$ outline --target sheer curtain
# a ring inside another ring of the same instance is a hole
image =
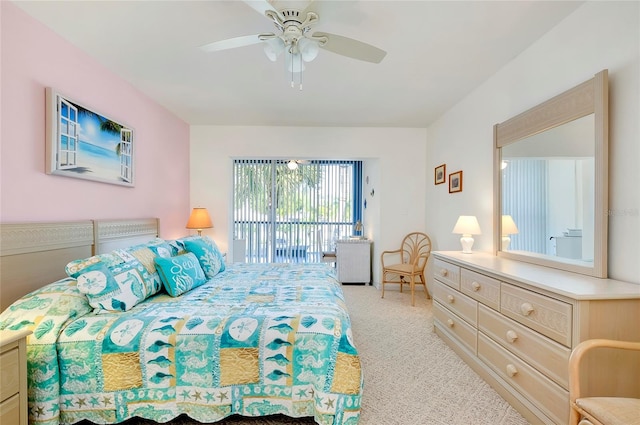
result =
[[[522,250],[544,254],[548,254],[547,221],[547,203],[548,191],[547,164],[546,160],[526,159],[511,159],[503,161],[502,182],[503,215],[511,215],[520,233],[511,236],[510,250]]]

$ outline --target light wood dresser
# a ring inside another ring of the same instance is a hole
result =
[[[0,331],[0,425],[27,425],[28,421],[27,400],[27,371],[26,338],[32,331],[13,332]]]
[[[585,339],[605,338],[640,341],[640,285],[607,279],[599,279],[498,257],[488,253],[433,252],[433,305],[435,332],[468,364],[532,424],[567,424],[569,419],[568,361],[572,348]],[[590,394],[603,395],[622,388],[640,398],[640,359],[632,353],[616,353],[607,351],[593,354],[587,361],[583,379]],[[613,374],[601,366],[613,362],[620,366],[620,374]]]

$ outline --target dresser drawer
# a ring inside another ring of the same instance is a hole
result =
[[[434,277],[438,279],[448,285],[456,289],[460,289],[460,267],[444,261],[435,258],[434,263]]]
[[[462,269],[461,271],[460,284],[461,291],[484,304],[499,311],[500,305],[500,281],[470,270]]]
[[[458,316],[448,310],[436,301],[433,304],[433,308],[434,318],[449,332],[453,334],[470,350],[475,354],[477,350],[477,332],[475,328],[471,326]]]
[[[537,406],[556,424],[567,424],[569,419],[569,396],[568,392],[538,372],[529,365],[500,346],[481,332],[478,336],[478,356],[493,369],[496,373]]]
[[[434,284],[433,295],[434,299],[453,312],[474,326],[477,326],[477,311],[478,303],[474,300],[455,290],[435,280]]]
[[[18,348],[13,348],[1,354],[0,361],[0,401],[3,401],[19,392],[20,383],[19,352]]]
[[[572,308],[570,304],[502,282],[501,293],[501,313],[533,329],[566,346],[571,348],[572,333]]]
[[[571,351],[570,349],[549,339],[514,321],[480,304],[478,314],[479,329],[508,350],[526,361],[562,387],[568,390],[568,361]]]

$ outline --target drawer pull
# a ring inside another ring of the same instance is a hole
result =
[[[506,371],[507,373],[510,377],[514,377],[518,372],[517,368],[512,364],[508,364],[506,367]]]
[[[506,332],[506,338],[510,343],[514,343],[518,338],[518,336],[515,331],[511,330],[510,330]]]
[[[446,277],[448,274],[448,270],[446,269],[441,269],[440,274],[442,277]]]
[[[525,316],[529,316],[534,310],[533,306],[529,303],[523,303],[520,308],[521,309],[521,313]]]
[[[447,298],[449,303],[453,303],[454,301],[454,296],[452,295],[448,295]]]
[[[473,290],[477,292],[478,291],[481,289],[481,285],[478,282],[474,281],[471,286],[472,286]]]
[[[449,319],[448,318],[447,323],[449,327],[453,327],[454,325],[454,324],[453,320]]]

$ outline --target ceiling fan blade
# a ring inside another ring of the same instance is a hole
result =
[[[375,63],[380,63],[386,55],[386,51],[360,41],[346,37],[324,32],[317,32],[313,34],[313,38],[326,37],[327,41],[325,44],[320,43],[320,47],[331,52],[363,61]]]
[[[250,45],[257,44],[271,38],[275,37],[275,34],[256,34],[254,35],[250,35],[237,37],[214,42],[201,46],[200,45],[200,49],[207,52],[211,52],[230,49],[247,46]]]
[[[265,12],[269,10],[277,12],[277,11],[273,6],[269,0],[245,0],[243,2],[263,16],[266,16]]]

